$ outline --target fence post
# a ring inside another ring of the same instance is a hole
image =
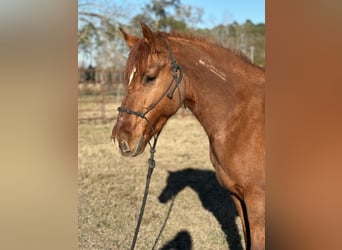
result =
[[[117,83],[116,92],[116,96],[115,101],[116,103],[120,103],[122,96],[123,89],[123,85],[124,84],[120,83],[118,85]]]
[[[105,101],[105,89],[104,72],[102,71],[99,72],[100,82],[100,93],[101,113],[102,123],[106,123],[106,118]]]

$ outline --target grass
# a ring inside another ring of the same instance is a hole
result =
[[[155,157],[156,161],[156,167],[152,176],[150,190],[144,215],[137,242],[136,249],[167,249],[243,249],[241,230],[241,225],[227,191],[220,187],[216,180],[214,169],[209,159],[209,150],[208,139],[199,123],[191,116],[178,117],[170,119],[160,136]],[[111,130],[114,124],[99,124],[81,123],[79,127],[78,143],[79,175],[78,173],[79,193],[78,217],[79,223],[79,249],[129,249],[133,236],[144,190],[149,155],[148,147],[141,156],[133,158],[122,157],[110,140]]]

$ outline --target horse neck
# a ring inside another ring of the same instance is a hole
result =
[[[185,91],[184,105],[189,108],[203,126],[209,136],[224,129],[231,122],[237,117],[249,119],[247,115],[259,116],[258,119],[263,119],[264,97],[264,71],[228,49],[221,48],[215,45],[211,47],[207,44],[201,46],[200,42],[195,42],[184,40],[171,39],[170,43],[176,59],[179,64],[183,66]],[[247,111],[252,104],[254,105],[253,110],[253,114]],[[222,120],[225,119],[225,122],[217,122]]]

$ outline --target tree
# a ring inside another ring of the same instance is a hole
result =
[[[170,12],[170,8],[171,10],[173,9],[177,10],[180,6],[180,0],[152,0],[152,4],[147,4],[146,7],[147,11],[153,15],[154,17],[153,19],[155,20],[154,25],[154,29],[157,30],[166,30],[168,27],[169,22],[166,20],[171,16]]]
[[[110,65],[110,61],[116,60],[122,66],[124,60],[122,57],[122,50],[123,46],[113,46],[119,38],[117,30],[120,18],[125,18],[124,12],[122,11],[122,7],[113,4],[110,8],[100,1],[79,0],[78,17],[79,22],[78,29],[78,52],[87,59],[88,63],[96,64],[99,67],[105,67]]]
[[[187,25],[187,23],[195,24],[202,21],[203,9],[192,7],[193,6],[182,5],[180,0],[152,0],[150,4],[146,4],[144,8],[142,9],[142,13],[135,16],[131,21],[131,25],[139,27],[139,23],[142,21],[155,30],[160,30],[169,32],[174,30],[181,31],[189,30],[190,29]]]

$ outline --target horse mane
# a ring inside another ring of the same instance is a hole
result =
[[[160,33],[164,33],[164,37],[165,36],[178,39],[183,39],[189,41],[194,42],[203,46],[211,49],[214,47],[218,49],[222,49],[227,51],[229,53],[233,53],[247,62],[254,65],[249,57],[246,56],[241,50],[230,47],[227,47],[211,38],[207,38],[196,35],[187,34],[178,32],[174,32],[168,33],[164,32],[160,32]]]
[[[212,49],[214,47],[235,55],[242,59],[246,62],[255,66],[259,67],[261,69],[265,69],[257,65],[253,64],[250,58],[245,55],[242,51],[230,47],[226,47],[210,38],[206,38],[199,36],[177,32],[170,32],[170,33],[159,31],[154,33],[153,33],[159,41],[164,41],[168,39],[172,39],[183,40],[197,44],[208,49]],[[139,39],[137,46],[134,46],[130,52],[126,65],[125,76],[128,80],[128,76],[135,66],[138,73],[139,74],[144,71],[145,63],[148,57],[151,52],[149,45],[143,39]],[[139,65],[135,65],[136,62],[139,62]],[[160,51],[156,50],[157,55]],[[161,44],[166,46],[166,41],[165,44]]]

